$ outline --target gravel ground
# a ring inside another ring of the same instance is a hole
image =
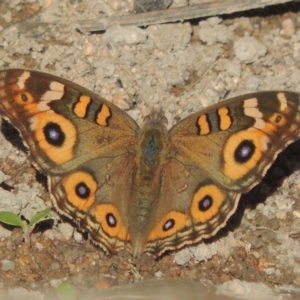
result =
[[[141,125],[144,116],[154,109],[162,109],[165,113],[170,127],[180,119],[202,108],[227,98],[253,91],[283,89],[300,91],[300,3],[298,2],[227,16],[223,18],[216,17],[173,24],[153,25],[146,28],[130,27],[126,28],[114,27],[103,33],[83,34],[76,29],[82,20],[96,18],[99,13],[106,16],[131,13],[132,1],[84,0],[80,1],[54,0],[1,0],[0,8],[0,68],[14,67],[41,70],[69,79],[98,93],[126,111]],[[162,283],[170,289],[196,283],[199,293],[205,291],[208,285],[222,294],[234,295],[240,299],[269,299],[300,299],[300,143],[296,142],[281,154],[262,183],[241,198],[239,208],[225,228],[214,238],[198,245],[165,255],[159,261],[145,254],[138,261],[125,251],[113,256],[107,256],[98,248],[69,221],[52,212],[53,222],[46,222],[31,235],[32,243],[31,249],[24,243],[21,230],[0,226],[0,299],[31,299],[56,299],[55,289],[62,281],[68,281],[77,287],[84,298],[106,299],[103,293],[117,293],[115,286],[128,289],[128,284],[140,282],[148,284],[148,279],[163,279]],[[0,210],[9,210],[29,219],[34,213],[52,205],[44,177],[39,174],[28,161],[17,134],[6,122],[2,122],[0,137]],[[141,295],[149,295],[147,288]]]

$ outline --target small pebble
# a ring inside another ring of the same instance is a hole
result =
[[[290,19],[285,19],[284,21],[283,19],[282,25],[283,29],[283,33],[288,36],[292,36],[295,32],[295,28],[292,20]]]

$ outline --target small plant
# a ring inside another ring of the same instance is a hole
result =
[[[66,282],[62,282],[56,289],[57,294],[59,295],[60,299],[65,300],[74,300],[78,299],[78,291],[76,287],[70,283]]]
[[[37,213],[27,222],[22,220],[20,216],[14,213],[8,211],[4,211],[0,212],[0,222],[10,225],[22,228],[25,242],[29,247],[30,245],[30,235],[36,225],[36,224],[40,222],[46,218],[49,218],[51,209],[47,208]]]

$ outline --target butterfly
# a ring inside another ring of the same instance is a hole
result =
[[[106,252],[116,253],[125,248],[136,257],[146,252],[158,257],[168,250],[174,250],[213,236],[223,227],[235,211],[241,194],[246,192],[259,183],[279,152],[300,137],[300,93],[285,91],[265,91],[239,96],[208,107],[183,119],[168,131],[165,116],[160,112],[154,112],[147,116],[141,129],[129,115],[102,97],[72,82],[46,73],[17,69],[0,70],[0,113],[18,129],[29,151],[29,158],[38,171],[46,175],[54,205],[60,213],[72,219],[84,230],[88,231],[93,240]]]

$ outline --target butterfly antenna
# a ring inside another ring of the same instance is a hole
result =
[[[122,82],[122,80],[118,79],[117,81],[121,88],[122,87],[124,89],[132,102],[132,103],[136,103],[132,105],[134,106],[141,101],[138,101],[141,99],[143,103],[147,106],[147,107],[151,112],[151,109],[147,103],[145,99],[140,93],[136,92],[135,91],[136,97],[132,97],[127,91]],[[118,61],[116,61],[116,63],[120,69],[125,74],[126,78],[126,80],[128,80],[131,86],[135,86],[135,85],[131,79],[131,75],[126,71]],[[111,44],[107,44],[107,47],[112,57],[114,57],[113,54],[113,46],[112,48]],[[137,102],[135,98],[139,99],[138,100]],[[132,106],[129,108],[132,109]]]
[[[197,85],[204,77],[205,76],[207,75],[209,71],[213,69],[218,62],[220,60],[221,56],[218,56],[215,62],[199,77],[201,78],[199,78],[191,85],[184,90],[179,96],[183,96],[185,94]],[[187,97],[189,98],[191,95],[191,94]]]

